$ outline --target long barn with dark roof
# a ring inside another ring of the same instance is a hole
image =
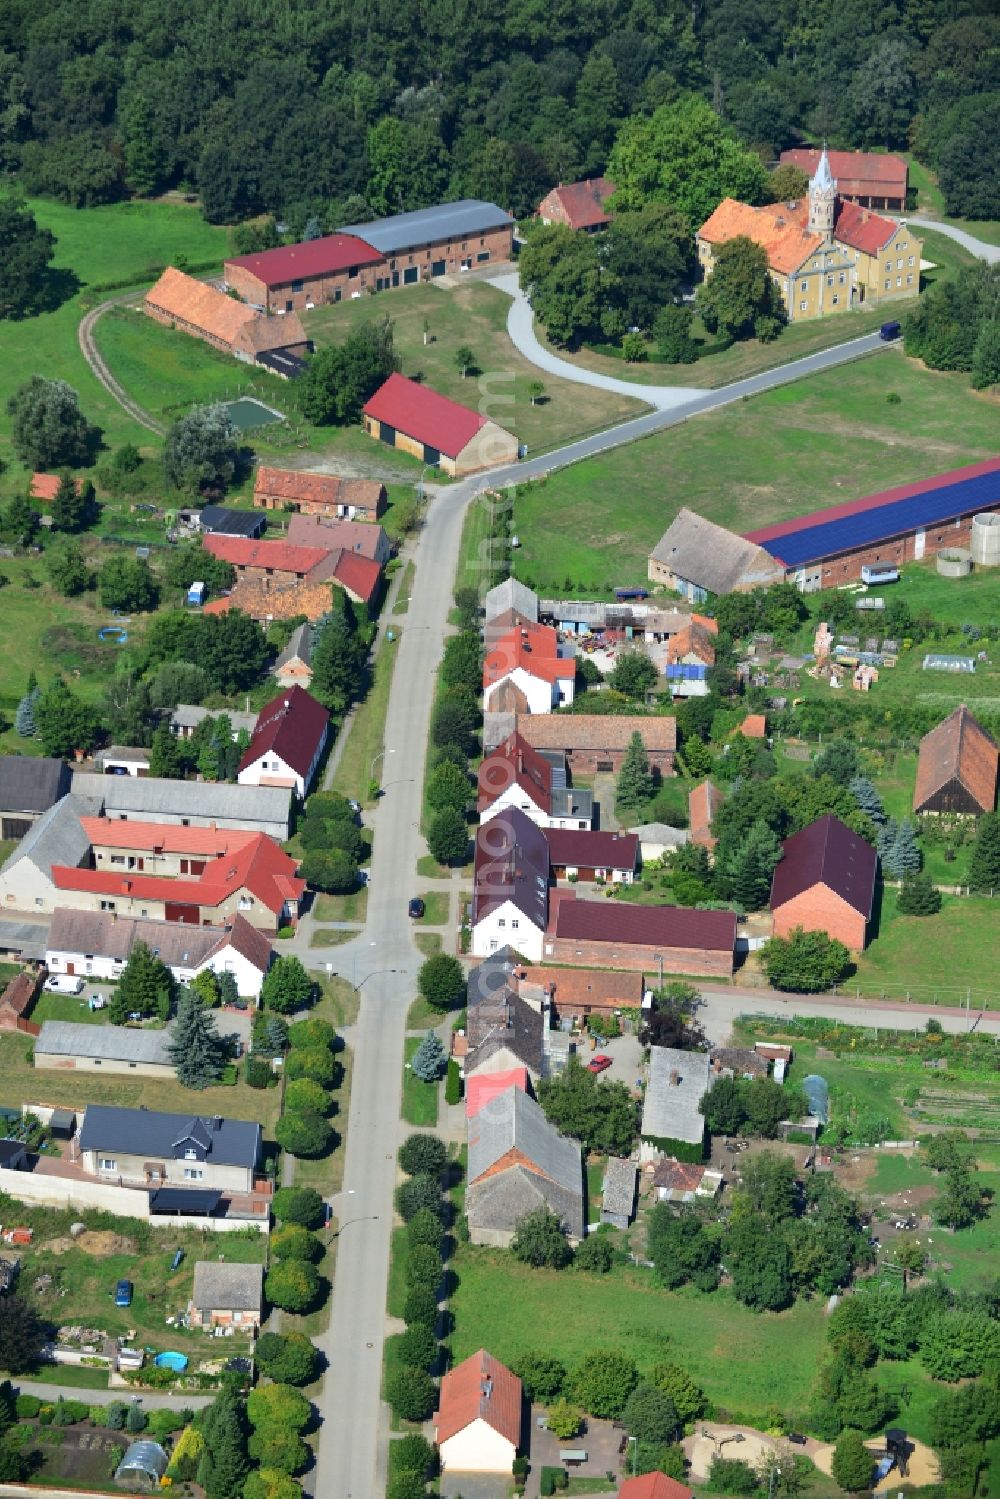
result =
[[[748,533],[744,540],[763,548],[784,570],[785,578],[805,591],[834,587],[862,578],[862,566],[899,567],[946,550],[969,546],[973,515],[1000,510],[1000,456],[917,482],[897,487]]]

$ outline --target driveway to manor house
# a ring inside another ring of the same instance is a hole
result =
[[[944,221],[917,217],[906,217],[906,225],[934,231],[953,240],[972,254],[992,265],[1000,262],[1000,247],[981,241],[965,230]]]

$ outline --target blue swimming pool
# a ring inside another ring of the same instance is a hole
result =
[[[105,626],[98,631],[99,639],[103,642],[109,642],[117,644],[123,644],[127,642],[128,638],[128,633],[122,626]]]
[[[156,1367],[172,1369],[177,1372],[182,1372],[186,1369],[188,1362],[188,1357],[177,1351],[167,1351],[155,1356],[154,1363]]]

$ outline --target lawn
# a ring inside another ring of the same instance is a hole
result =
[[[742,532],[994,455],[1000,411],[996,398],[972,392],[966,375],[931,373],[896,351],[867,358],[699,417],[609,454],[594,457],[519,489],[515,503],[515,528],[522,546],[514,553],[516,575],[541,591],[606,594],[612,587],[645,584],[648,554],[683,505],[726,527]],[[898,405],[885,401],[891,391],[901,396]]]
[[[868,996],[882,989],[890,998],[908,995],[922,1003],[961,1005],[970,1000],[972,1007],[996,1008],[1000,1000],[1000,986],[992,982],[992,969],[987,957],[995,943],[1000,907],[987,897],[944,897],[941,912],[929,917],[902,917],[896,910],[897,894],[892,890],[884,891],[878,935],[858,961],[857,982]],[[843,986],[849,991],[854,980]]]
[[[481,281],[451,287],[417,286],[373,303],[369,297],[320,308],[302,315],[307,333],[319,343],[341,343],[357,324],[386,316],[392,319],[395,345],[402,359],[402,374],[420,379],[444,395],[484,413],[509,430],[533,453],[602,428],[643,409],[640,402],[544,374],[517,352],[507,336],[506,321],[511,304],[509,296]],[[463,378],[455,352],[465,345],[475,354],[475,372]],[[532,406],[529,388],[536,380],[544,380],[545,398]],[[428,342],[424,343],[426,321]]]
[[[336,895],[320,894],[316,896],[312,910],[317,922],[332,922],[337,921],[362,923],[366,920],[368,888],[364,886],[361,890],[344,895]]]
[[[433,956],[443,951],[442,937],[436,932],[426,932],[416,931],[414,935],[414,942],[418,949],[425,958]]]
[[[393,779],[392,767],[386,770],[382,750],[390,690],[401,631],[395,630],[396,639],[391,642],[383,638],[376,655],[371,686],[365,698],[357,707],[332,783],[332,789],[347,797],[372,807],[376,800],[368,795],[370,782]]]
[[[74,1022],[84,1024],[100,1025],[107,1023],[108,1013],[107,1008],[99,1010],[91,1010],[86,1000],[76,996],[52,993],[41,991],[38,996],[30,1012],[31,1021],[40,1024],[47,1020]]]
[[[77,328],[86,306],[99,299],[100,293],[88,293],[88,287],[110,281],[153,282],[161,266],[184,255],[190,264],[223,259],[229,250],[227,230],[207,225],[196,207],[172,203],[128,203],[78,210],[46,200],[32,200],[31,205],[40,224],[56,234],[55,269],[66,273],[65,299],[56,310],[4,326],[4,358],[0,372],[0,411],[5,411],[7,400],[20,383],[32,374],[68,380],[80,394],[86,418],[100,426],[110,447],[126,441],[149,445],[150,434],[131,420],[90,372],[78,345]],[[11,493],[19,490],[25,472],[9,450],[9,425],[6,418],[0,424],[0,457],[11,465],[4,487]]]
[[[426,1083],[417,1077],[408,1064],[421,1043],[423,1037],[407,1037],[405,1044],[405,1055],[402,1088],[402,1117],[407,1123],[417,1126],[436,1126],[438,1117],[438,1102],[439,1084]]]
[[[323,927],[315,927],[312,931],[309,944],[311,948],[321,948],[337,946],[352,940],[356,934],[352,929]]]
[[[448,919],[450,902],[448,892],[442,891],[426,892],[423,897],[425,908],[424,914],[419,920],[419,925],[430,926],[438,926],[446,924]]]
[[[508,1253],[460,1245],[453,1262],[458,1284],[449,1303],[457,1323],[450,1343],[455,1363],[482,1346],[507,1363],[520,1350],[539,1349],[571,1366],[598,1347],[617,1348],[631,1355],[644,1373],[663,1360],[677,1361],[703,1388],[712,1402],[744,1417],[761,1417],[775,1405],[796,1416],[805,1410],[823,1344],[825,1325],[823,1301],[801,1302],[785,1313],[757,1315],[738,1304],[724,1289],[708,1296],[693,1291],[667,1292],[656,1286],[652,1273],[638,1268],[619,1268],[607,1276],[537,1270],[519,1264]]]
[[[89,1103],[137,1108],[141,1105],[153,1110],[186,1114],[219,1115],[260,1122],[266,1134],[271,1133],[278,1114],[278,1089],[252,1090],[241,1080],[234,1086],[215,1086],[195,1093],[174,1080],[108,1075],[95,1072],[36,1070],[31,1060],[32,1044],[29,1038],[17,1033],[0,1034],[0,1106],[17,1109],[24,1103],[48,1104],[80,1110]]]

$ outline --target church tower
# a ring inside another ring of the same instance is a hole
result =
[[[809,183],[808,192],[808,227],[811,232],[820,234],[828,239],[832,238],[835,222],[835,211],[837,184],[832,175],[827,150],[824,145],[816,171]]]

